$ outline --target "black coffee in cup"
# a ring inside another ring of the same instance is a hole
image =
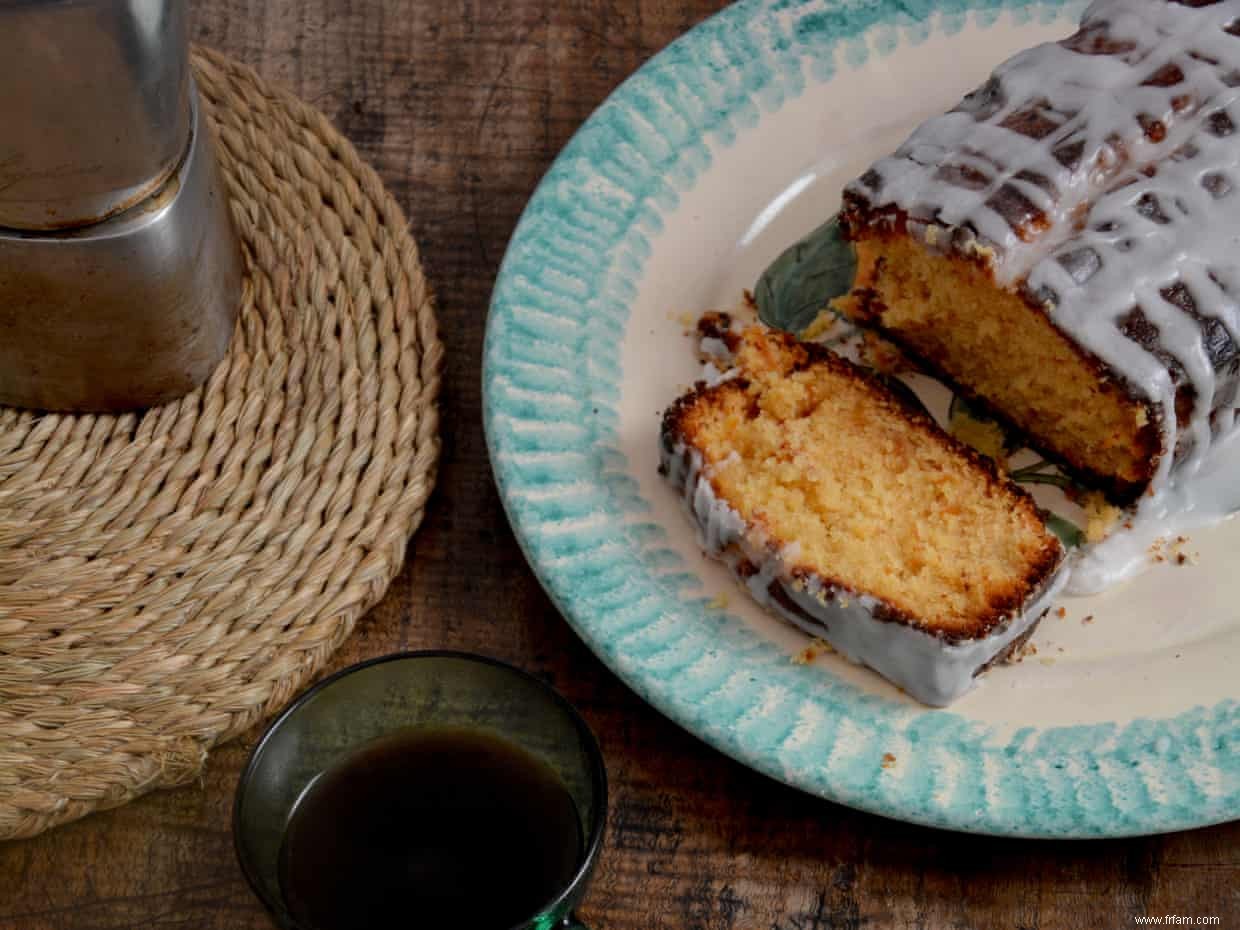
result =
[[[481,930],[505,930],[537,915],[571,880],[584,859],[583,829],[575,803],[563,781],[550,766],[520,746],[487,730],[433,726],[394,732],[359,747],[312,782],[292,810],[279,855],[279,880],[286,907],[299,924],[319,930],[413,926],[467,926]]]

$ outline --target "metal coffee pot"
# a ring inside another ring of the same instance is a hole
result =
[[[111,412],[141,408],[174,400],[202,383],[222,359],[232,335],[240,300],[242,262],[210,136],[189,70],[186,10],[184,0],[0,0],[0,404],[45,410]]]

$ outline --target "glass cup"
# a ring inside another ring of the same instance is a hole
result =
[[[586,929],[572,914],[584,891],[600,850],[607,809],[606,771],[597,741],[581,716],[560,694],[526,672],[486,657],[446,651],[423,651],[385,656],[346,668],[309,689],[280,714],[257,743],[241,775],[234,807],[234,842],[239,863],[249,883],[280,926],[289,930],[316,930],[299,924],[286,906],[279,879],[279,853],[294,808],[315,779],[363,745],[384,736],[419,727],[463,727],[496,733],[548,764],[561,779],[576,806],[584,839],[579,865],[570,879],[538,911],[509,930]],[[471,926],[469,914],[462,914],[460,926]],[[485,880],[480,876],[479,892],[485,891]]]

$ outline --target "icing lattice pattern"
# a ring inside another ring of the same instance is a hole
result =
[[[1186,460],[1204,455],[1213,439],[1234,429],[1240,362],[1240,248],[1240,0],[1209,3],[1156,0],[1098,0],[1086,12],[1079,31],[1063,42],[1038,46],[1010,59],[953,111],[924,123],[894,155],[880,161],[849,190],[875,207],[905,213],[911,233],[986,258],[1000,284],[1019,287],[1045,307],[1057,325],[1163,412],[1179,411],[1164,418],[1164,449],[1177,447]],[[1167,477],[1171,456],[1164,456],[1161,478]]]

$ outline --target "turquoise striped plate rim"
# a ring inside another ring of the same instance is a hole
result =
[[[753,0],[736,4],[690,31],[636,72],[584,124],[553,164],[522,215],[499,272],[488,317],[483,364],[484,425],[499,493],[525,556],[555,604],[590,648],[644,700],[724,753],[778,780],[848,806],[920,824],[988,834],[1033,837],[1111,837],[1178,830],[1240,817],[1240,703],[1231,699],[1170,717],[1003,731],[953,712],[917,709],[861,690],[822,669],[793,665],[787,653],[724,611],[708,609],[697,577],[670,547],[630,471],[654,464],[626,462],[615,441],[624,377],[618,354],[645,262],[657,244],[665,219],[711,164],[711,148],[727,146],[789,100],[830,81],[838,66],[863,67],[868,56],[890,54],[939,30],[953,33],[969,23],[984,29],[1004,14],[1044,22],[1078,18],[1080,3],[977,0]],[[881,756],[897,745],[915,763],[884,770]]]

